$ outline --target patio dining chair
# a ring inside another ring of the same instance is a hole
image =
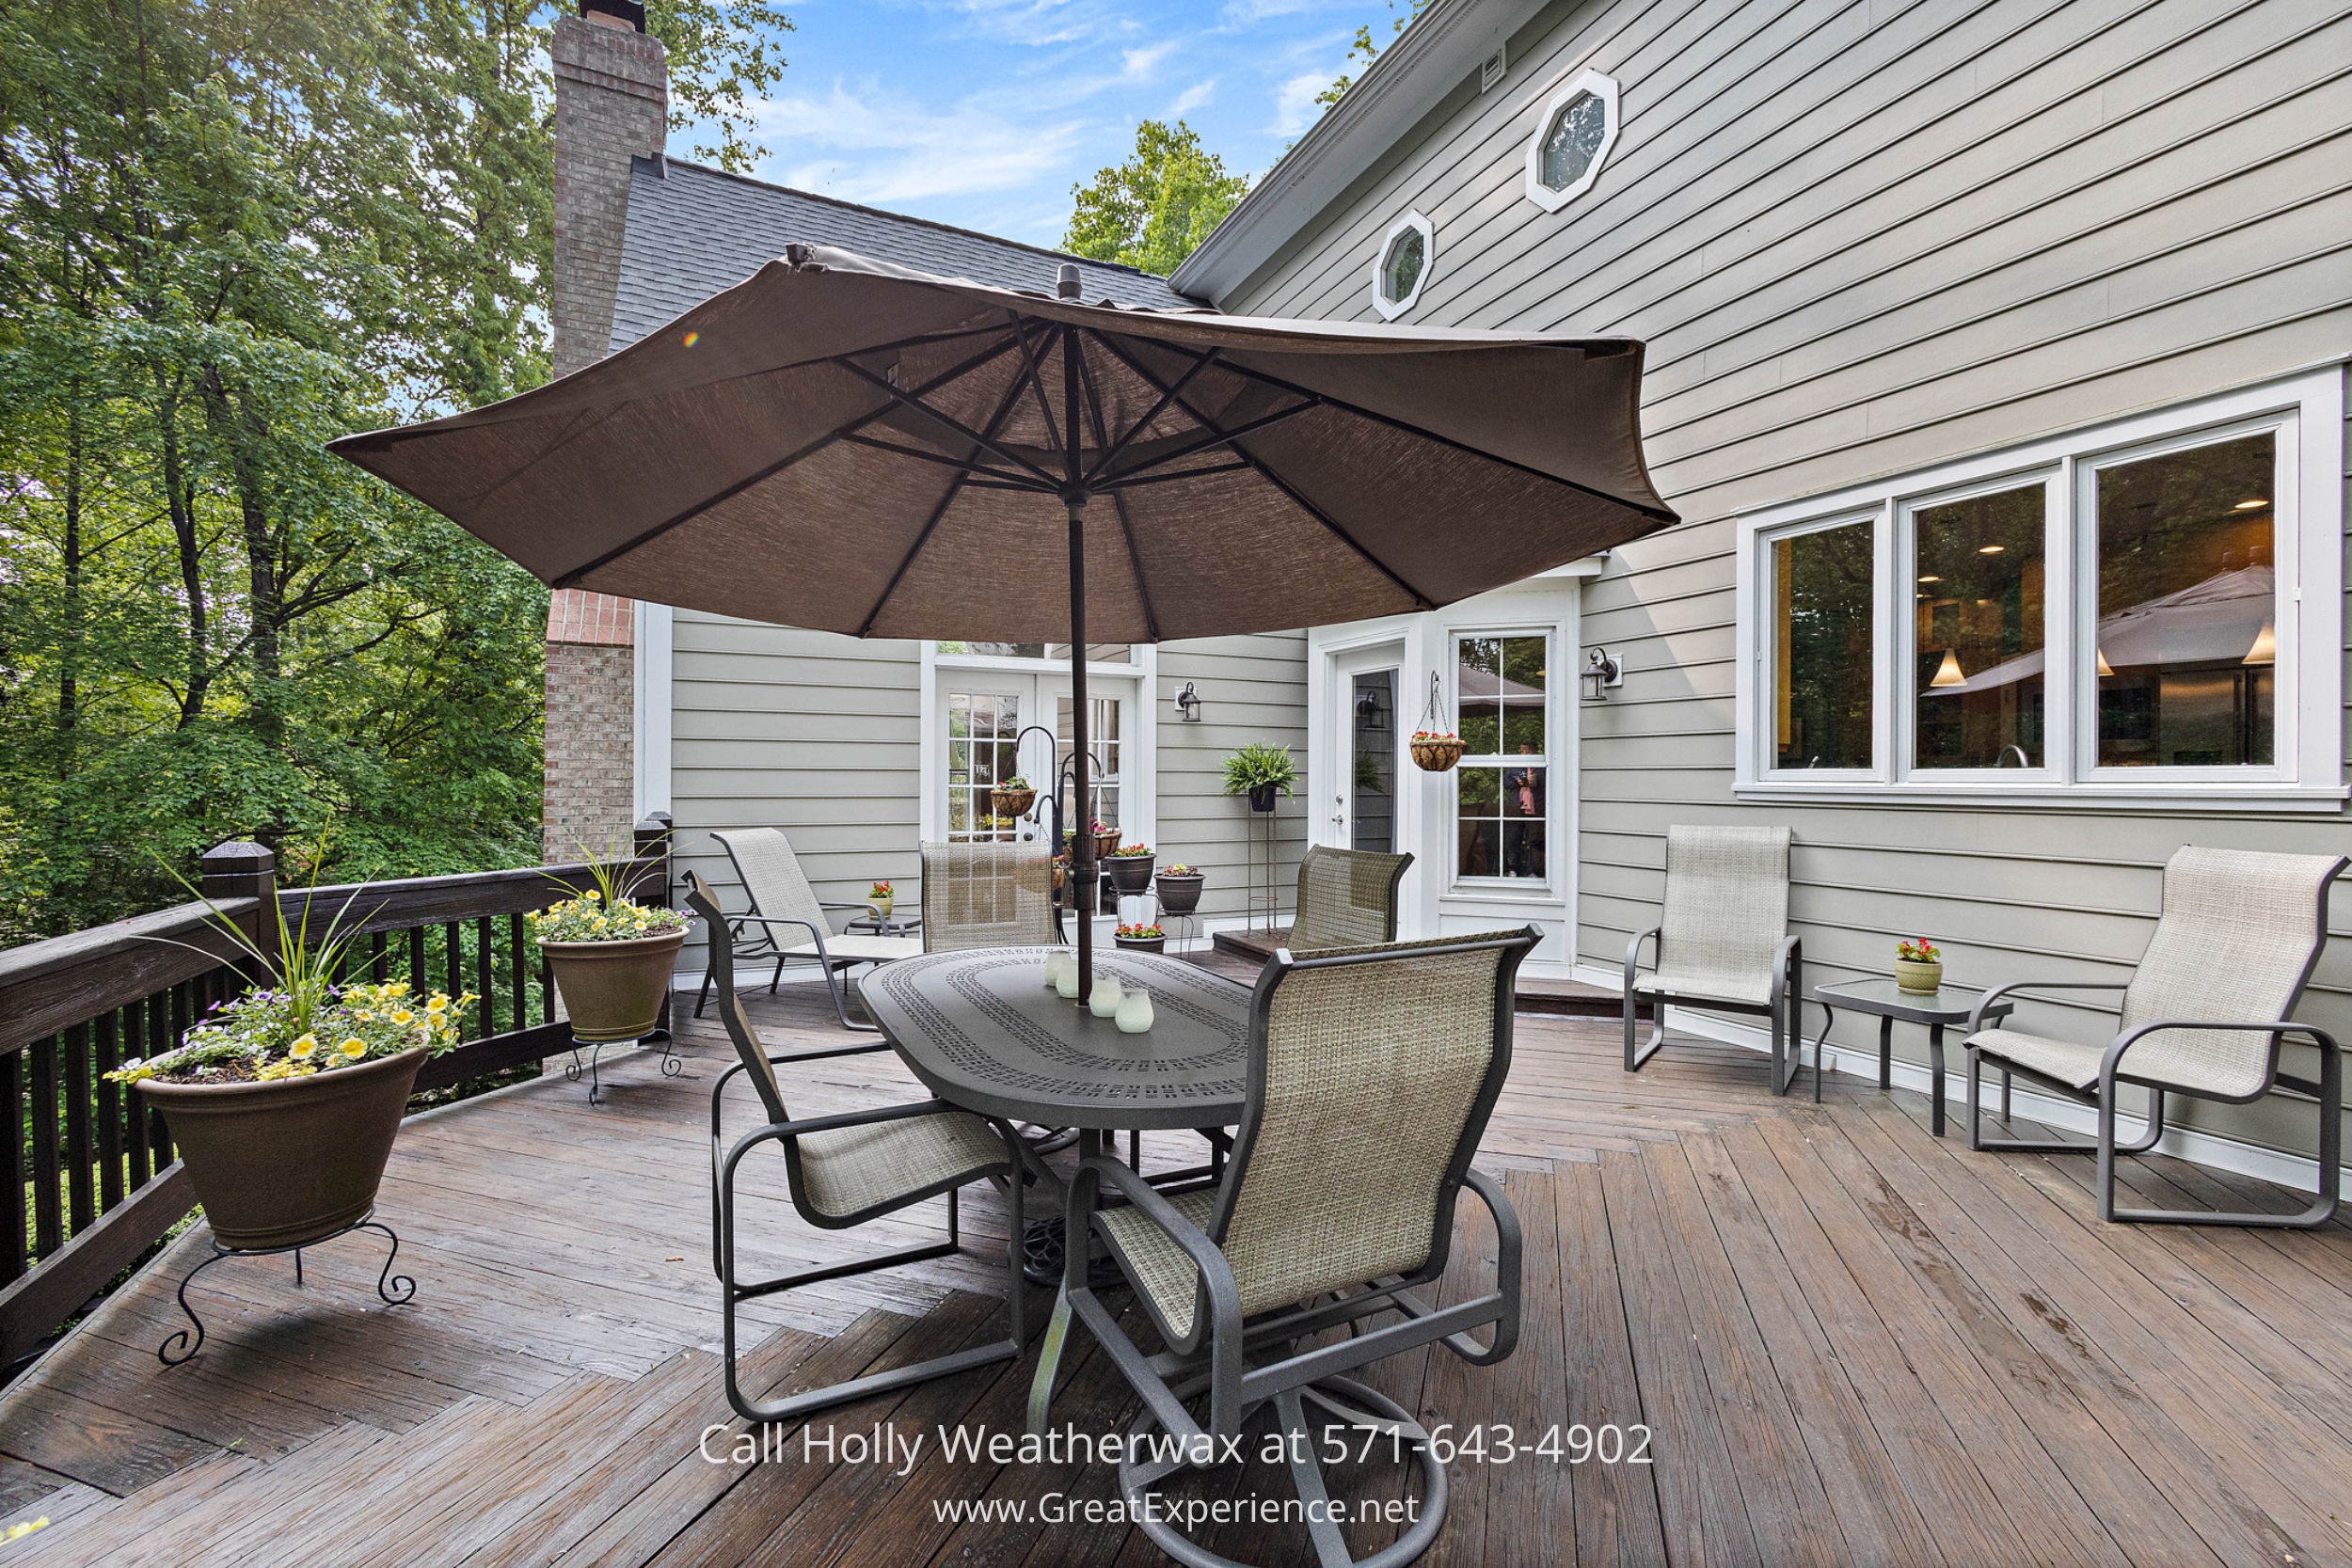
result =
[[[1286,944],[1294,954],[1395,941],[1398,923],[1398,887],[1414,855],[1350,850],[1320,846],[1311,848],[1301,860],[1297,886],[1296,911]]]
[[[795,1121],[787,1111],[774,1065],[861,1053],[865,1046],[771,1056],[732,983],[733,947],[716,896],[697,874],[687,873],[688,902],[706,921],[722,1020],[739,1058],[715,1083],[710,1105],[714,1266],[722,1286],[724,1381],[729,1404],[748,1421],[778,1421],[1022,1354],[1025,1341],[1020,1239],[1025,1232],[1019,1152],[1011,1129],[932,1099]],[[1009,1197],[1008,1338],[950,1354],[761,1403],[739,1385],[738,1310],[741,1303],[817,1282],[953,1254],[960,1246],[959,1194],[976,1180],[995,1183]],[[850,1229],[942,1194],[947,1201],[946,1239],[746,1283],[737,1274],[738,1172],[746,1157],[769,1145],[781,1145],[790,1202],[803,1220],[822,1229]],[[738,1073],[754,1085],[766,1122],[727,1144],[723,1129],[723,1096]]]
[[[1626,950],[1623,987],[1624,1069],[1638,1071],[1665,1041],[1665,1003],[1768,1017],[1771,1037],[1772,1085],[1774,1094],[1785,1094],[1803,1064],[1799,1027],[1802,992],[1802,940],[1788,929],[1791,832],[1786,828],[1676,825],[1668,827],[1665,890],[1661,925],[1635,935]],[[1649,1039],[1637,1043],[1638,1006],[1645,999],[1656,1005]],[[1653,969],[1645,974],[1638,966],[1641,947],[1654,939]]]
[[[1086,1160],[1069,1195],[1067,1271],[1028,1406],[1029,1431],[1046,1430],[1056,1361],[1073,1314],[1144,1402],[1119,1480],[1136,1519],[1164,1552],[1197,1568],[1229,1562],[1181,1534],[1153,1491],[1187,1468],[1215,1468],[1254,1417],[1271,1405],[1320,1560],[1327,1568],[1354,1562],[1338,1527],[1312,1508],[1327,1493],[1321,1464],[1327,1426],[1343,1427],[1358,1444],[1375,1432],[1415,1458],[1423,1496],[1417,1522],[1368,1563],[1403,1564],[1428,1548],[1444,1522],[1445,1471],[1428,1453],[1429,1433],[1409,1411],[1345,1373],[1437,1342],[1470,1365],[1494,1365],[1516,1348],[1520,1293],[1520,1229],[1501,1185],[1470,1164],[1511,1065],[1514,974],[1540,934],[1534,929],[1276,957],[1260,975],[1251,1007],[1244,1118],[1234,1151],[1217,1182],[1171,1195],[1108,1156]],[[1423,1294],[1446,1271],[1458,1200],[1466,1189],[1488,1209],[1495,1224],[1495,1288],[1438,1308]],[[1104,1243],[1165,1349],[1147,1356],[1089,1284],[1088,1235]],[[1350,1336],[1326,1344],[1314,1338],[1344,1325]],[[1372,1328],[1366,1321],[1388,1312],[1401,1320]],[[1494,1334],[1483,1347],[1470,1336],[1490,1323]],[[1104,1186],[1124,1204],[1101,1207]]]
[[[2105,1221],[2309,1227],[2326,1224],[2337,1208],[2341,1180],[2342,1065],[2338,1043],[2326,1032],[2290,1018],[2326,944],[2328,890],[2348,859],[2186,847],[2166,863],[2158,924],[2129,982],[2020,981],[1988,990],[1974,1010],[1966,1041],[1969,1144],[1973,1149],[2081,1153],[2093,1147],[2077,1141],[1988,1137],[1979,1123],[1979,1069],[1988,1064],[2095,1108],[2099,1215]],[[2115,1156],[2152,1150],[2162,1136],[2167,1094],[2233,1103],[2250,1103],[2281,1086],[2318,1101],[2319,1196],[2296,1214],[2121,1209],[2116,1204]],[[1978,1027],[1989,1005],[2020,990],[2123,990],[2119,1030],[2106,1045],[2083,1044],[2005,1028]],[[2141,1085],[2149,1095],[2146,1132],[2136,1144],[2117,1145],[2118,1086]],[[2303,1037],[2318,1049],[2320,1075],[2316,1082],[2280,1069],[2281,1046],[2288,1034]]]
[[[927,952],[962,951],[995,947],[1059,944],[1061,938],[1054,902],[1051,862],[1044,843],[974,842],[926,842],[921,845],[923,945]]]
[[[735,946],[734,958],[776,961],[769,990],[773,995],[787,963],[816,963],[821,970],[837,1017],[844,1028],[871,1032],[873,1025],[852,1021],[847,1011],[840,972],[863,964],[887,962],[921,954],[925,945],[915,938],[836,933],[831,927],[831,911],[867,910],[866,903],[819,901],[785,834],[774,828],[757,828],[709,835],[723,847],[752,906],[745,913],[720,917]],[[711,971],[706,973],[693,1016],[702,1017],[713,983]]]

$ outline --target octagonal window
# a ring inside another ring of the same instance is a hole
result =
[[[1408,212],[1389,228],[1376,251],[1373,272],[1372,304],[1383,319],[1394,319],[1413,308],[1430,276],[1435,258],[1435,233],[1430,221],[1416,212]]]
[[[1557,211],[1593,186],[1614,144],[1619,127],[1617,82],[1600,72],[1588,71],[1557,87],[1543,106],[1526,149],[1526,196],[1548,211]]]
[[[1381,288],[1383,295],[1392,304],[1409,300],[1416,291],[1426,261],[1426,242],[1418,229],[1409,228],[1392,238],[1382,264]]]
[[[1540,147],[1538,181],[1553,191],[1564,191],[1579,182],[1593,166],[1607,132],[1609,116],[1604,102],[1590,92],[1580,92],[1554,115]]]

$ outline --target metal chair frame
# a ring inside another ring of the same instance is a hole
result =
[[[1049,1418],[1054,1379],[1073,1317],[1085,1324],[1146,1405],[1135,1432],[1158,1423],[1186,1457],[1121,1464],[1121,1488],[1131,1503],[1181,1469],[1213,1462],[1256,1413],[1271,1402],[1286,1433],[1294,1481],[1308,1506],[1310,1534],[1324,1568],[1355,1564],[1337,1526],[1312,1506],[1327,1496],[1304,1405],[1312,1401],[1331,1419],[1413,1444],[1424,1488],[1422,1514],[1410,1530],[1358,1568],[1394,1568],[1418,1557],[1436,1540],[1446,1510],[1444,1469],[1427,1456],[1428,1433],[1408,1412],[1344,1373],[1381,1359],[1437,1342],[1471,1366],[1494,1365],[1513,1354],[1518,1333],[1522,1235],[1516,1213],[1500,1185],[1471,1164],[1510,1067],[1515,972],[1541,935],[1533,926],[1507,936],[1302,957],[1278,954],[1261,973],[1252,1004],[1248,1108],[1222,1180],[1229,1186],[1245,1179],[1261,1123],[1267,1086],[1268,1026],[1273,997],[1289,975],[1306,970],[1498,949],[1492,1056],[1440,1187],[1427,1260],[1414,1275],[1368,1281],[1355,1293],[1244,1319],[1238,1284],[1216,1241],[1175,1209],[1165,1192],[1110,1155],[1085,1159],[1070,1192],[1067,1226],[1073,1239],[1090,1235],[1104,1184],[1152,1220],[1192,1260],[1200,1276],[1190,1329],[1177,1336],[1145,1291],[1132,1292],[1168,1348],[1148,1355],[1130,1339],[1089,1284],[1086,1247],[1073,1243],[1027,1404],[1027,1430],[1041,1433]],[[1480,1197],[1497,1227],[1497,1289],[1440,1309],[1416,1292],[1440,1280],[1449,1259],[1456,1201],[1464,1189]],[[1141,1527],[1160,1549],[1192,1568],[1237,1568],[1177,1533],[1168,1522],[1146,1518]],[[1351,1336],[1336,1343],[1262,1363],[1258,1356],[1341,1324]],[[1404,1315],[1397,1323],[1359,1331],[1361,1320],[1391,1310]],[[1184,1402],[1207,1393],[1208,1422],[1195,1420]],[[1482,1347],[1471,1333],[1491,1323],[1493,1339]]]
[[[1786,1095],[1804,1065],[1801,1025],[1803,989],[1802,938],[1793,934],[1785,937],[1776,951],[1771,996],[1765,1004],[1644,990],[1639,984],[1639,955],[1643,942],[1657,939],[1662,950],[1662,927],[1655,927],[1635,935],[1628,944],[1624,964],[1623,1001],[1624,1068],[1628,1072],[1640,1070],[1659,1051],[1666,1039],[1665,1008],[1670,1004],[1768,1018],[1770,1023],[1772,1084],[1775,1095]],[[1639,1041],[1638,1008],[1644,997],[1653,1006],[1652,1030],[1646,1042]],[[1818,1051],[1813,1065],[1814,1099],[1819,1101],[1821,1094],[1820,1067]],[[1653,969],[1662,961],[1662,951],[1653,951]]]
[[[710,836],[722,846],[753,908],[739,915],[717,917],[724,923],[731,942],[743,944],[746,927],[758,926],[759,931],[736,956],[759,962],[773,956],[777,963],[770,984],[771,995],[776,994],[786,964],[815,962],[821,967],[836,1016],[843,1027],[857,1032],[877,1032],[874,1024],[853,1022],[847,1012],[838,973],[870,960],[836,958],[826,952],[826,939],[836,934],[818,922],[765,915],[726,834],[713,832]],[[808,931],[818,949],[817,955],[789,952],[771,927],[796,927]],[[829,911],[867,910],[864,902],[819,901],[819,909]],[[713,983],[707,970],[697,998],[694,1016],[701,1019]]]
[[[828,1215],[815,1209],[806,1195],[799,1139],[806,1135],[959,1110],[937,1099],[816,1117],[775,1119],[782,1105],[770,1105],[770,1122],[725,1143],[723,1101],[730,1080],[751,1071],[755,1055],[773,1065],[871,1053],[885,1046],[863,1045],[770,1055],[745,1018],[731,984],[731,950],[714,895],[698,876],[689,872],[688,901],[710,922],[711,968],[722,988],[722,1016],[739,1058],[713,1085],[710,1125],[713,1264],[722,1288],[724,1383],[729,1404],[746,1420],[788,1421],[840,1404],[1023,1354],[1026,1343],[1021,1243],[1025,1223],[1020,1142],[1008,1124],[986,1117],[1007,1145],[1004,1165],[930,1183],[845,1215]],[[740,1303],[813,1284],[953,1254],[960,1248],[959,1190],[977,1179],[987,1179],[1007,1192],[1009,1209],[1007,1338],[957,1353],[764,1402],[751,1400],[739,1382],[738,1311]],[[750,1282],[739,1280],[736,1264],[736,1175],[746,1155],[768,1143],[783,1145],[792,1206],[805,1222],[824,1229],[848,1229],[943,1194],[947,1197],[947,1231],[945,1240]]]

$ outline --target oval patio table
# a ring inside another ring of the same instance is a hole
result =
[[[943,1101],[985,1115],[1095,1133],[1107,1130],[1184,1130],[1234,1125],[1241,1119],[1246,1090],[1250,989],[1175,958],[1132,951],[1096,952],[1096,971],[1149,990],[1155,1017],[1151,1030],[1131,1036],[1044,986],[1046,946],[933,954],[882,966],[860,979],[860,996],[869,1015],[922,1083]]]

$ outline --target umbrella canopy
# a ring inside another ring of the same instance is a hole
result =
[[[1592,554],[1677,521],[1651,486],[1639,447],[1640,342],[1237,318],[1083,303],[1072,266],[1050,296],[922,274],[827,246],[800,245],[634,346],[549,386],[464,415],[338,440],[331,450],[424,501],[555,585],[859,636],[1127,643],[1279,629],[1432,609]],[[1073,792],[1088,801],[1085,660],[1073,660]],[[1073,889],[1090,886],[1091,838],[1073,836]],[[1090,976],[1091,920],[1079,920],[1080,975]]]
[[[1639,342],[1248,319],[1112,308],[932,277],[828,247],[793,245],[785,257],[620,354],[535,391],[427,424],[345,437],[331,449],[433,506],[550,583],[858,636],[1073,641],[1062,532],[1070,494],[1097,499],[1086,538],[1087,638],[1133,642],[1304,626],[1437,607],[1583,557],[1676,521],[1650,483],[1639,448]]]

